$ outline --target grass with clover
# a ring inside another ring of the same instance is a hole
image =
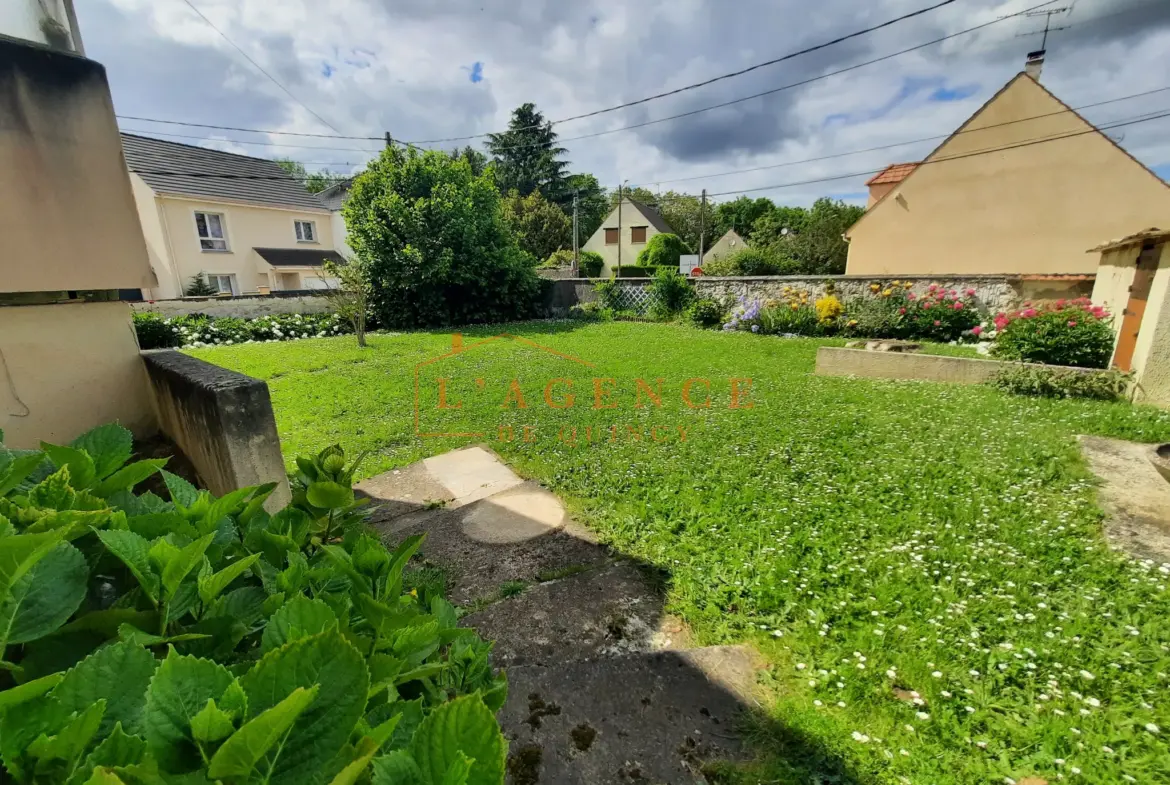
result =
[[[1093,483],[1075,446],[1076,433],[1146,441],[1170,441],[1170,412],[1122,404],[1013,397],[987,388],[812,376],[816,347],[841,341],[778,338],[641,323],[529,323],[508,331],[594,365],[588,368],[524,345],[499,340],[429,367],[421,373],[422,427],[481,429],[487,436],[429,439],[414,436],[414,367],[449,350],[449,333],[375,334],[364,352],[349,337],[203,349],[191,353],[269,381],[286,455],[337,440],[349,450],[373,450],[366,472],[382,471],[473,441],[487,441],[523,474],[545,482],[616,549],[657,565],[669,574],[668,610],[686,618],[703,643],[753,642],[766,655],[774,704],[753,724],[760,760],[721,773],[722,781],[959,784],[1041,780],[1094,783],[1170,782],[1170,603],[1168,566],[1126,559],[1106,548]],[[689,377],[710,379],[711,408],[687,408],[680,387]],[[554,378],[573,380],[574,407],[547,408],[542,390]],[[635,407],[637,379],[662,381],[662,406]],[[430,384],[447,377],[459,410],[435,411]],[[614,379],[611,409],[594,409],[593,377]],[[751,378],[750,408],[730,408],[732,378]],[[533,441],[498,442],[494,436],[506,425],[532,427]],[[526,409],[500,409],[513,378],[524,394]],[[685,430],[686,440],[648,438],[655,426]],[[463,335],[470,344],[493,331],[478,328]]]

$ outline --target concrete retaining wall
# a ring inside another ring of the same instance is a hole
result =
[[[277,487],[264,506],[272,512],[284,507],[291,499],[268,388],[264,382],[171,350],[142,351],[153,393],[160,428],[188,457],[204,485],[214,494],[220,495],[244,486],[275,482]]]
[[[281,293],[268,295],[246,295],[220,298],[216,297],[186,297],[181,299],[149,301],[130,303],[135,312],[155,312],[165,317],[174,317],[200,313],[216,317],[254,318],[274,314],[308,314],[328,312],[332,310],[324,295],[309,292]]]
[[[815,371],[817,375],[930,381],[963,384],[977,384],[989,381],[1000,371],[1006,368],[1019,367],[1021,363],[974,358],[953,357],[912,353],[879,352],[856,349],[821,347],[817,353]],[[1089,374],[1106,372],[1093,369],[1026,363],[1025,367],[1032,367],[1065,370]]]

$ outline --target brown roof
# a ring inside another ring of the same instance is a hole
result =
[[[1153,227],[1123,238],[1109,241],[1088,250],[1087,253],[1104,252],[1121,248],[1132,245],[1141,244],[1147,241],[1158,241],[1170,238],[1170,231],[1163,230]]]
[[[883,184],[894,184],[902,182],[919,165],[917,161],[916,162],[900,163],[890,165],[866,182],[867,186]]]

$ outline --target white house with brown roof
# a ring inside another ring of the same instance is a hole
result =
[[[273,161],[123,133],[122,144],[151,265],[158,279],[158,286],[142,293],[149,299],[181,298],[196,276],[203,276],[221,293],[239,294],[324,288],[331,283],[324,275],[322,262],[343,260],[336,248],[330,209]]]
[[[619,208],[615,207],[590,238],[582,245],[582,250],[598,252],[603,258],[602,277],[609,277],[621,266],[634,266],[638,255],[651,237],[658,234],[674,232],[657,210],[647,204],[624,198]]]
[[[1020,72],[923,161],[887,171],[890,182],[870,182],[884,191],[845,235],[850,244],[846,274],[880,276],[952,274],[1095,275],[1098,262],[1084,252],[1105,237],[1121,237],[1142,226],[1164,226],[1170,223],[1170,186],[1029,75]]]

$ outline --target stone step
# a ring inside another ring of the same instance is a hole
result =
[[[512,785],[607,785],[611,783],[666,783],[672,785],[708,782],[701,773],[704,763],[714,760],[736,760],[746,756],[736,728],[741,713],[751,704],[756,682],[757,663],[751,649],[734,646],[631,654],[550,665],[526,665],[508,669],[509,697],[498,718],[509,740],[508,781]]]

